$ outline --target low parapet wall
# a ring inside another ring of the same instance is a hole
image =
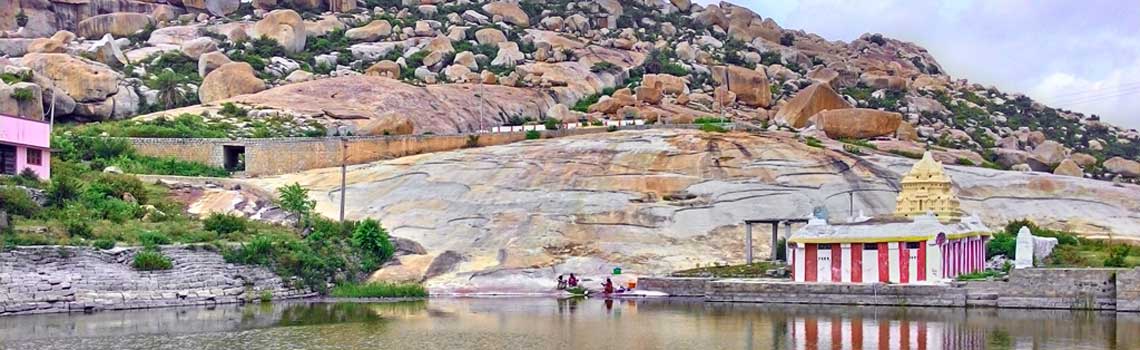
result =
[[[914,306],[966,306],[966,290],[944,285],[912,285],[866,284],[801,283],[785,281],[753,281],[734,279],[711,281],[707,286],[706,300],[717,302],[755,302],[823,304],[872,305]]]
[[[166,157],[202,163],[217,167],[226,167],[226,147],[240,147],[244,155],[244,174],[251,176],[276,175],[314,169],[340,166],[343,160],[346,164],[351,165],[426,153],[448,151],[466,148],[507,144],[527,139],[524,132],[438,135],[346,137],[235,139],[138,138],[126,138],[132,143],[139,154]],[[584,128],[567,130],[543,131],[543,137],[560,137],[605,132],[606,128]]]

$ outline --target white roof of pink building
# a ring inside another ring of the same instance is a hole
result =
[[[972,236],[990,236],[990,229],[983,224],[978,217],[974,216],[963,217],[960,221],[946,222],[941,222],[932,214],[917,217],[913,220],[904,218],[874,219],[862,222],[837,224],[830,224],[822,219],[813,219],[806,225],[794,233],[788,241],[796,243],[862,243],[923,241],[935,238],[940,233],[946,234],[947,239],[954,239]]]

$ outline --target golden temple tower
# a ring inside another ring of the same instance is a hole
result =
[[[927,151],[923,156],[903,178],[901,182],[902,190],[899,194],[896,201],[896,215],[912,218],[931,212],[942,221],[955,220],[962,216],[958,198],[953,194],[951,178],[945,173],[942,163],[933,159],[931,152]]]

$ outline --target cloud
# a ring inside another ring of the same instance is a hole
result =
[[[996,87],[1010,93],[1025,93],[1052,106],[1101,115],[1106,120],[1128,128],[1140,128],[1140,101],[1140,88],[1126,89],[1140,84],[1140,28],[1140,3],[1105,0],[1074,1],[1058,0],[1027,1],[1023,0],[989,1],[975,0],[921,1],[893,0],[750,0],[734,2],[752,9],[761,16],[772,18],[784,28],[814,32],[828,39],[851,41],[866,32],[879,32],[887,36],[916,43],[928,49],[953,77]],[[707,5],[713,1],[696,1]]]

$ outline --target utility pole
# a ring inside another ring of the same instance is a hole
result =
[[[341,136],[342,151],[341,174],[341,189],[340,208],[339,219],[342,229],[344,224],[345,213],[346,183],[346,163],[348,146],[346,137]]]
[[[480,77],[479,86],[479,90],[478,94],[479,98],[479,133],[483,132],[484,128],[484,91],[483,82]]]

